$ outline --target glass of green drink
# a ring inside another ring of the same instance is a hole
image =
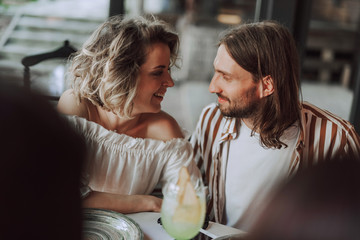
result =
[[[205,214],[205,192],[203,183],[201,177],[197,176],[190,176],[186,170],[181,173],[183,169],[180,172],[178,182],[168,182],[163,188],[163,195],[164,195],[161,212],[161,221],[164,228],[170,236],[174,237],[177,240],[187,240],[195,237],[198,233],[204,222]]]

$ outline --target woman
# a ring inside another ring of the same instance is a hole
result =
[[[84,171],[88,179],[91,192],[83,201],[84,206],[110,209],[124,213],[144,211],[160,211],[161,205],[161,199],[149,195],[154,189],[158,182],[168,181],[176,177],[181,166],[186,165],[191,172],[199,173],[193,161],[191,145],[186,141],[178,124],[171,116],[161,110],[161,103],[168,87],[172,87],[174,83],[170,75],[170,67],[176,62],[179,41],[178,36],[170,30],[165,23],[154,18],[148,19],[141,17],[123,19],[118,16],[111,18],[97,29],[73,59],[71,67],[72,79],[72,88],[64,92],[59,101],[58,106],[59,112],[72,116],[67,118],[79,133],[87,140],[88,158]]]

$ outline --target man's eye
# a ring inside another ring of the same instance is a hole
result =
[[[222,74],[222,78],[227,81],[231,80],[230,79],[230,77],[228,75]]]

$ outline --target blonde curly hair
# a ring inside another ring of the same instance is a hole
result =
[[[70,80],[73,91],[79,102],[85,97],[95,105],[100,106],[104,109],[113,112],[119,116],[131,118],[134,97],[136,96],[140,66],[145,63],[147,55],[147,48],[152,44],[162,42],[170,47],[170,62],[172,67],[175,63],[178,55],[179,41],[178,35],[164,22],[152,16],[144,17],[140,16],[134,17],[130,17],[114,16],[98,27],[77,53],[72,58],[70,69]]]

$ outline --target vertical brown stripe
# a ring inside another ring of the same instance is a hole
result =
[[[195,157],[196,157],[198,150],[199,146],[198,141],[196,141],[194,146],[193,149],[193,153]]]
[[[327,155],[325,157],[326,160],[329,160],[331,158],[333,151],[335,143],[337,140],[337,132],[338,126],[334,124],[332,124],[331,135],[331,140],[329,148],[327,151]]]
[[[301,167],[304,167],[305,163],[304,162],[304,148],[308,147],[307,142],[306,136],[307,137],[306,131],[306,127],[309,120],[309,118],[308,113],[305,113],[305,124],[304,122],[305,127],[304,132],[303,131],[304,136],[302,144],[304,144],[301,146],[303,146],[300,153],[299,165],[299,169]]]
[[[203,129],[204,123],[204,121],[207,115],[210,110],[210,108],[208,108],[203,115],[201,122],[201,129]]]
[[[197,167],[200,169],[203,167],[203,162],[204,164],[203,160],[204,159],[200,156],[198,159]]]
[[[215,205],[215,206],[217,209],[217,213],[221,212],[220,211],[219,196],[220,193],[219,188],[219,180],[220,172],[218,168],[219,168],[219,161],[215,161],[214,164],[214,170],[213,187],[213,200],[214,198],[216,200]],[[221,219],[217,219],[220,221],[221,221]],[[216,198],[215,198],[215,194],[216,194]],[[217,218],[220,216],[216,216]],[[214,183],[215,181],[216,183],[216,184]]]
[[[211,124],[217,111],[217,108],[214,108],[212,112],[207,123],[204,139],[204,145],[203,156],[206,157],[204,153],[208,152],[206,168],[206,178],[209,179],[210,170],[212,161],[212,149],[214,141],[214,140],[216,137],[218,129],[219,129],[218,124],[220,124],[219,121],[221,121],[221,117],[219,118],[217,123],[215,124],[215,128],[213,129],[212,134],[211,144],[209,146],[208,141],[211,129]],[[209,149],[206,148],[209,147]]]
[[[347,139],[346,138],[346,134],[344,130],[342,130],[341,141],[339,149],[340,152],[338,153],[341,154],[345,151],[344,150],[346,143]]]
[[[299,149],[299,156],[300,154],[298,161],[300,161],[299,164],[299,168],[302,167],[303,167],[303,159],[304,151],[304,147],[302,147],[300,151]]]
[[[207,136],[208,132],[206,132],[207,128],[205,131],[205,135],[202,143],[204,144],[202,145],[200,145],[200,149],[201,155],[204,155],[207,142]],[[201,128],[200,126],[201,132],[202,132],[204,128],[204,123],[207,116],[210,110],[210,108],[206,110],[203,115],[201,121]],[[202,142],[199,140],[201,139],[197,139],[198,142]],[[200,136],[198,136],[198,138],[202,137]]]
[[[210,198],[207,204],[207,208],[206,211],[209,217],[210,217],[210,221],[215,221],[214,217],[213,206],[213,198],[211,195]]]
[[[325,119],[321,119],[321,120],[320,137],[318,147],[319,145],[319,152],[318,161],[321,162],[324,160],[324,151],[326,135],[326,128],[327,120]]]
[[[216,114],[216,109],[212,109],[214,110],[212,111],[210,116],[207,122],[207,123],[204,136],[204,140],[203,145],[204,143],[203,150],[203,156],[206,153],[208,144],[208,140],[209,136],[211,123],[213,119],[215,114]],[[206,115],[204,115],[204,120],[206,117]],[[208,111],[205,113],[208,114]],[[210,147],[212,147],[211,145]]]
[[[211,183],[210,182],[209,187],[213,188],[211,190],[211,197],[212,203],[211,201],[212,206],[212,210],[215,218],[215,212],[213,208],[214,208],[214,205],[216,208],[217,203],[215,202],[214,204],[215,198],[215,190],[214,186],[216,171],[216,162],[214,162],[214,173],[212,177],[214,178],[210,179]]]
[[[220,122],[221,124],[222,117],[220,117],[217,121],[214,127],[213,133],[213,137],[211,143],[208,156],[207,167],[206,171],[207,173],[207,178],[208,176],[209,178],[208,173],[210,173],[210,169],[213,158],[212,160],[212,148],[214,144],[215,139],[217,135],[217,131],[218,133]]]
[[[197,160],[197,165],[200,170],[205,169],[204,165],[203,167],[204,162],[203,159],[205,151],[203,149],[206,147],[202,147],[201,143],[201,139],[198,138],[202,137],[199,135],[194,147],[194,155],[196,158],[198,151],[200,151],[199,156]],[[202,116],[200,128],[201,129],[200,132],[201,132],[204,126],[204,122],[210,110],[210,108],[208,108],[204,113]],[[204,182],[207,185],[209,182],[209,180],[207,172],[203,171],[201,171]],[[202,144],[206,146],[206,141]]]
[[[312,116],[310,122],[310,126],[308,140],[308,154],[307,158],[308,158],[307,166],[306,167],[313,165],[314,153],[314,145],[315,131],[316,117],[314,116]]]
[[[217,121],[214,127],[213,131],[214,135],[213,133],[212,146],[214,142],[218,132],[220,124],[222,120],[222,117],[220,117]]]

